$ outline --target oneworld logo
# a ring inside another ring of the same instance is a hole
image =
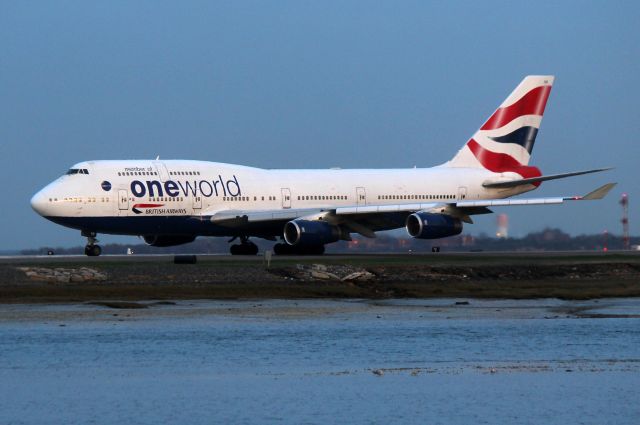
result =
[[[130,186],[131,192],[134,196],[139,198],[146,197],[162,197],[166,195],[170,197],[185,196],[200,196],[204,197],[221,196],[241,196],[241,187],[235,175],[230,179],[224,179],[221,175],[217,175],[219,179],[215,180],[194,180],[185,182],[168,180],[163,183],[157,180],[146,180],[148,181],[133,180]]]

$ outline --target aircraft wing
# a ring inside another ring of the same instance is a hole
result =
[[[333,224],[347,226],[354,232],[367,237],[375,237],[375,231],[395,229],[404,226],[406,218],[409,214],[419,211],[423,211],[450,215],[458,218],[468,223],[472,223],[471,215],[493,213],[488,207],[532,205],[542,205],[561,204],[567,201],[590,200],[603,199],[616,184],[610,182],[583,196],[510,199],[466,200],[446,203],[414,203],[383,205],[349,206],[330,208],[281,209],[273,210],[225,210],[202,214],[210,218],[211,222],[224,226],[233,227],[241,227],[268,223],[277,226],[283,225],[290,220],[301,219],[321,219]]]
[[[585,200],[594,200],[604,198],[617,183],[610,183],[604,185],[593,191],[583,196],[559,197],[532,198],[514,199],[493,199],[473,201],[468,200],[448,203],[420,203],[389,205],[382,205],[378,206],[374,205],[349,207],[339,207],[335,209],[337,215],[376,213],[406,211],[413,211],[430,210],[434,208],[449,206],[472,211],[477,208],[479,212],[471,212],[471,214],[480,214],[485,213],[481,208],[500,206],[535,205],[560,204],[566,201]]]

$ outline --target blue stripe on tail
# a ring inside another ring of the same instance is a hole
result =
[[[538,130],[537,128],[529,126],[525,126],[518,129],[510,133],[503,136],[495,137],[491,137],[491,139],[497,142],[502,143],[512,143],[517,144],[523,147],[531,154],[532,152]]]

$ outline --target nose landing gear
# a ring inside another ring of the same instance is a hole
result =
[[[100,246],[96,244],[98,241],[96,238],[96,233],[94,232],[82,231],[82,236],[87,237],[87,244],[84,251],[85,255],[90,256],[100,256],[102,251]]]

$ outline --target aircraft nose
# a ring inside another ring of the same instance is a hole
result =
[[[47,207],[49,203],[46,195],[42,189],[32,197],[30,201],[31,207],[40,215],[44,216],[46,212]]]

